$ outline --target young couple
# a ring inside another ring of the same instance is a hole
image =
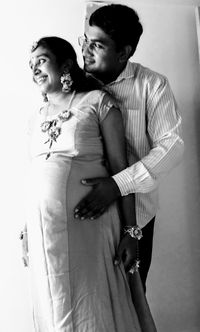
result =
[[[98,8],[90,17],[88,30],[79,39],[83,55],[85,72],[79,68],[73,48],[67,41],[57,37],[41,38],[32,48],[30,62],[33,77],[46,101],[44,105],[31,121],[30,136],[31,159],[27,224],[21,235],[24,248],[23,262],[30,267],[32,283],[35,331],[40,332],[123,332],[142,331],[132,300],[127,276],[137,268],[137,254],[139,248],[140,264],[140,273],[144,288],[151,260],[154,223],[157,209],[158,184],[163,177],[180,162],[183,151],[183,142],[180,136],[181,119],[169,83],[165,77],[129,60],[134,53],[143,30],[137,14],[134,10],[122,5],[109,5]]]

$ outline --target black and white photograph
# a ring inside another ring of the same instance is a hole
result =
[[[0,290],[0,332],[200,332],[200,322],[200,108],[200,0],[103,0],[99,1],[79,0],[7,0],[2,3],[0,13],[1,49],[0,53],[1,73],[1,119],[0,142],[1,164],[1,222],[0,261],[1,267]]]

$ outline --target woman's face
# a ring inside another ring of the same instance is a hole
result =
[[[61,92],[62,86],[60,79],[62,74],[62,70],[61,69],[57,64],[55,56],[51,51],[44,47],[40,46],[36,49],[36,50],[31,53],[31,56],[29,64],[32,71],[33,76],[33,80],[38,86],[43,94],[49,94],[57,92]]]

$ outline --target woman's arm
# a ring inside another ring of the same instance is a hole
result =
[[[104,144],[107,159],[111,175],[118,173],[127,167],[128,165],[126,150],[126,143],[125,134],[122,117],[120,110],[114,107],[112,107],[105,118],[101,123],[101,128]],[[135,195],[131,193],[131,195],[120,197],[119,200],[124,222],[123,226],[130,225],[136,225],[135,202]]]
[[[101,123],[101,128],[104,144],[107,159],[111,175],[113,175],[119,172],[124,169],[128,166],[126,150],[126,145],[125,134],[122,117],[120,110],[116,108],[112,107],[106,117]],[[135,200],[135,194],[130,194],[130,195],[119,198],[119,203],[123,221],[123,226],[132,226],[136,225]]]
[[[122,117],[121,112],[116,108],[112,107],[105,118],[101,123],[101,128],[105,149],[106,155],[110,170],[111,175],[115,174],[126,168],[128,164],[127,160],[125,135]],[[129,233],[128,233],[122,237],[118,250],[115,263],[119,263],[123,258],[124,265],[126,270],[129,270],[133,264],[136,258],[136,254],[137,240],[131,237]],[[135,197],[134,193],[120,198],[119,199],[120,217],[122,225],[122,232],[128,226],[135,226],[136,224]]]

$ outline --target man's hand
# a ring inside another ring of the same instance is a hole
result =
[[[126,272],[128,272],[134,264],[137,257],[137,239],[133,238],[128,234],[126,234],[121,240],[121,241],[117,250],[117,251],[114,263],[116,265],[121,264],[119,263],[123,262],[124,266]]]
[[[75,218],[85,219],[88,218],[92,220],[97,218],[104,213],[108,206],[113,202],[120,196],[120,192],[118,187],[114,180],[110,177],[106,178],[98,178],[82,180],[82,184],[89,186],[93,186],[93,188],[86,197],[82,199],[76,207],[74,213],[75,211]]]

